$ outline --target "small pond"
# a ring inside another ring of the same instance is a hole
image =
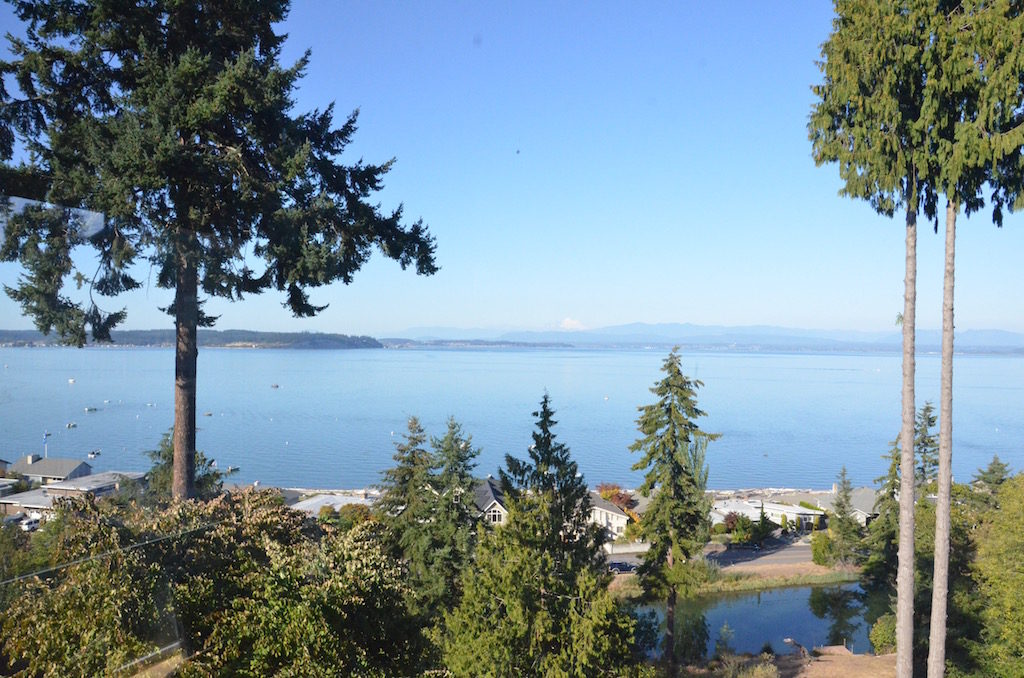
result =
[[[809,650],[816,646],[844,644],[857,654],[873,651],[867,635],[873,622],[888,610],[888,596],[867,593],[857,583],[827,586],[783,588],[757,592],[720,594],[679,601],[676,608],[676,635],[679,656],[695,661],[714,654],[717,643],[724,641],[733,652],[758,654],[767,643],[779,654],[792,650],[784,642],[784,638],[791,638]],[[664,634],[664,604],[649,607],[656,613]]]

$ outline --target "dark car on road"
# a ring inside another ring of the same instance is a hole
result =
[[[617,561],[613,561],[608,564],[609,571],[617,574],[628,573],[633,573],[637,571],[637,565],[630,563]]]

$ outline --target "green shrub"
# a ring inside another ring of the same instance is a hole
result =
[[[826,566],[832,566],[835,558],[832,540],[828,533],[823,531],[817,531],[812,535],[811,542],[812,559],[815,564]]]
[[[888,654],[896,651],[896,616],[890,612],[878,618],[878,619],[869,631],[869,639],[876,654]]]
[[[788,517],[784,512],[781,516],[780,527],[783,533],[788,533],[790,528]]]
[[[727,533],[728,530],[725,523],[719,523],[712,526],[711,531],[712,535],[719,535]]]

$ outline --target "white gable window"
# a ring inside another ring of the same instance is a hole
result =
[[[487,511],[486,516],[487,522],[492,523],[499,524],[503,522],[504,515],[502,511],[495,507],[493,507]]]

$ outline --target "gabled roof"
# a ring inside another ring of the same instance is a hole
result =
[[[56,478],[65,478],[73,473],[83,465],[91,472],[91,466],[83,461],[73,459],[49,458],[38,459],[29,465],[24,457],[10,465],[10,472],[25,475]]]
[[[614,504],[602,498],[598,492],[592,491],[590,493],[591,504],[593,508],[598,508],[623,517],[628,517],[626,513],[620,508]]]
[[[492,504],[497,503],[502,509],[506,509],[504,502],[504,495],[502,491],[500,481],[489,476],[488,478],[477,480],[474,490],[474,500],[477,507],[480,511],[486,511]]]

